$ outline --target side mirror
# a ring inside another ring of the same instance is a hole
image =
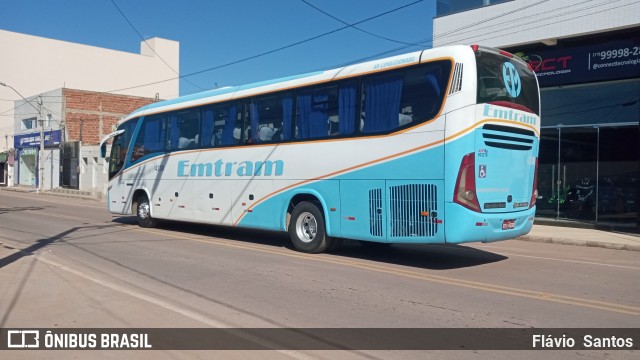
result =
[[[107,157],[106,156],[106,152],[107,144],[108,140],[112,138],[125,132],[125,131],[126,130],[122,129],[114,132],[104,137],[100,143],[100,156],[103,158]]]

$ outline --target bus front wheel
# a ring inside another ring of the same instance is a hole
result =
[[[320,253],[326,250],[331,246],[333,239],[326,235],[324,218],[323,214],[317,205],[311,202],[304,201],[296,205],[291,215],[288,232],[295,248],[300,251],[308,253]]]
[[[149,228],[157,226],[157,219],[152,218],[150,210],[151,210],[151,206],[148,197],[145,195],[139,195],[137,203],[137,209],[136,214],[139,225],[144,228]]]

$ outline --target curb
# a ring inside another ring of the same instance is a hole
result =
[[[526,235],[516,238],[516,240],[530,241],[533,242],[549,243],[567,245],[580,246],[597,247],[617,250],[638,251],[640,252],[640,244],[627,244],[607,242],[602,241],[569,239],[530,235]]]
[[[86,200],[90,200],[98,202],[106,202],[106,197],[100,198],[94,195],[89,195],[69,193],[64,192],[48,191],[42,191],[38,193],[36,190],[14,189],[10,187],[8,188],[0,188],[0,191],[6,191],[18,193],[38,195],[39,196],[55,196],[60,197],[81,199]]]

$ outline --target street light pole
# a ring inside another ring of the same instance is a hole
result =
[[[43,103],[42,98],[38,95],[37,101],[39,110],[38,114],[38,118],[40,125],[40,148],[38,156],[39,176],[38,186],[37,189],[37,193],[43,190],[44,176],[44,164],[43,160],[44,154],[44,120],[42,117],[42,109]]]

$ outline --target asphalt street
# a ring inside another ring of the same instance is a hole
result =
[[[155,229],[139,229],[133,217],[111,216],[103,203],[79,199],[39,196],[27,193],[0,192],[0,328],[20,327],[65,328],[248,328],[252,327],[331,328],[637,328],[640,323],[640,252],[511,240],[492,244],[438,245],[395,245],[389,248],[366,249],[356,242],[348,242],[334,253],[311,255],[294,251],[286,234],[166,221]],[[427,351],[228,351],[214,353],[224,358],[385,358],[410,359],[429,356],[436,359],[467,358],[532,359],[544,358],[619,359],[634,358],[638,353],[626,350],[588,351]],[[98,351],[92,353],[57,351],[55,359],[64,354],[80,358],[209,358],[212,352],[194,351]],[[8,351],[1,358],[54,358],[47,352]]]

